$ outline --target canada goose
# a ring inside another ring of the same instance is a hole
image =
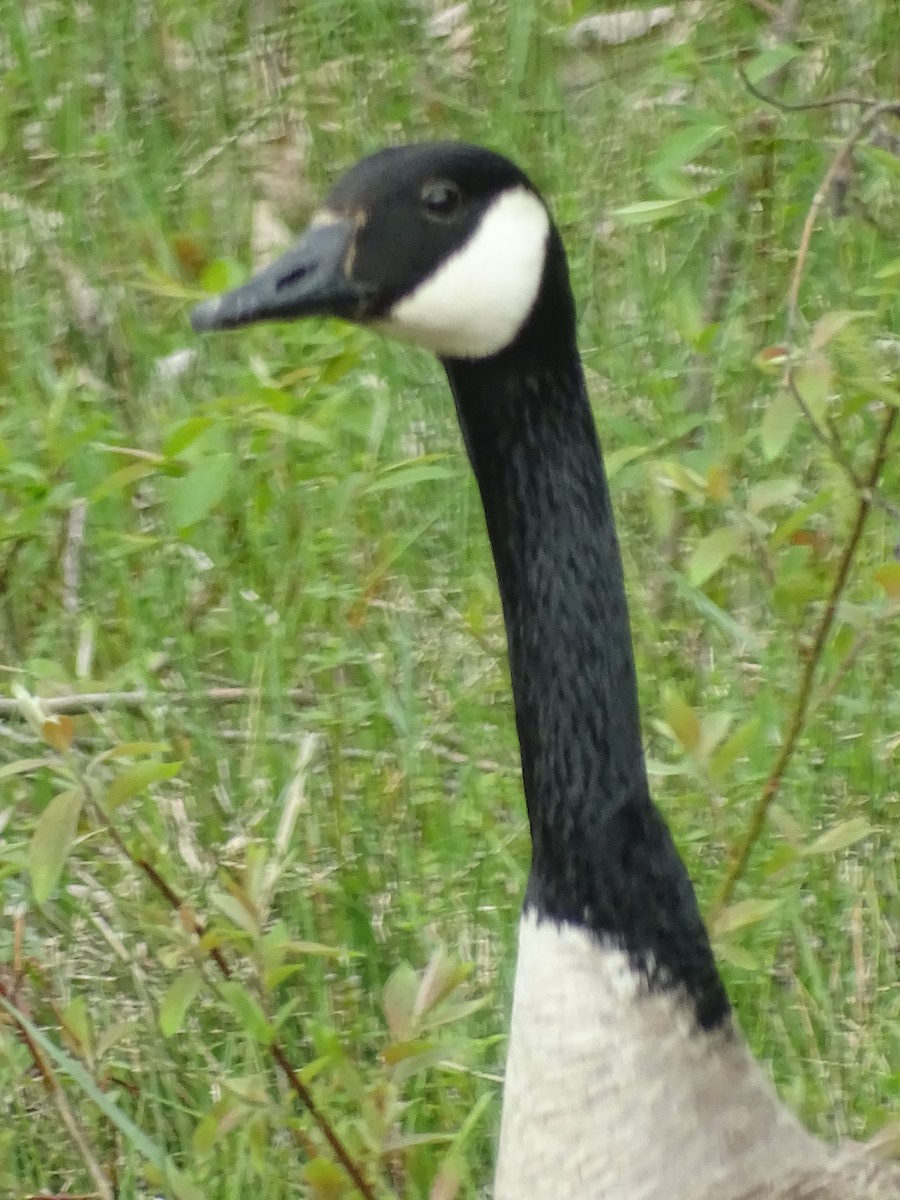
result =
[[[641,739],[634,664],[622,569],[610,497],[576,342],[575,309],[562,240],[534,186],[516,166],[497,154],[466,144],[438,143],[387,149],[362,160],[339,181],[297,245],[241,288],[199,305],[191,319],[198,332],[328,313],[421,345],[438,355],[448,376],[469,457],[479,485],[500,588],[533,853],[522,915],[495,1188],[495,1200],[884,1200],[900,1197],[900,1168],[879,1163],[859,1149],[832,1150],[811,1136],[780,1101],[737,1030],[686,869],[650,796]]]

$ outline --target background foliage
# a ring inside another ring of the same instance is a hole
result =
[[[497,595],[479,508],[440,371],[428,358],[336,324],[252,330],[195,345],[184,314],[201,292],[235,282],[300,228],[329,182],[360,154],[394,140],[453,135],[491,144],[522,161],[551,199],[572,259],[584,354],[621,520],[653,783],[695,877],[745,1030],[791,1104],[823,1135],[874,1133],[900,1101],[898,818],[898,464],[890,417],[897,404],[899,121],[864,101],[898,101],[897,2],[682,4],[609,24],[583,3],[483,0],[441,8],[406,0],[106,3],[0,1],[0,295],[0,664],[6,696],[0,717],[0,1190],[6,1195],[336,1196],[350,1185],[296,1095],[307,1087],[379,1194],[474,1196],[489,1183],[517,918],[528,853]],[[805,109],[767,105],[752,86],[793,104],[851,93],[856,100]],[[797,734],[780,791],[776,764]]]

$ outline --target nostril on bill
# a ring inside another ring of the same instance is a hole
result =
[[[297,267],[278,279],[275,286],[275,290],[279,292],[296,284],[303,280],[313,269],[313,264],[307,264]]]

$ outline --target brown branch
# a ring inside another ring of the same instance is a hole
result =
[[[891,436],[898,414],[897,408],[888,407],[876,448],[863,489],[860,493],[853,526],[841,555],[833,583],[802,673],[793,711],[781,749],[752,811],[748,828],[733,854],[714,905],[714,920],[730,902],[752,852],[759,839],[771,805],[778,793],[806,723],[816,673],[836,617],[839,603],[847,585],[851,569],[872,505],[871,494],[876,486],[885,463]]]
[[[260,689],[251,687],[215,687],[199,691],[152,691],[145,689],[129,691],[84,693],[75,695],[38,698],[42,709],[49,715],[76,715],[97,711],[123,709],[140,711],[152,704],[163,702],[177,704],[204,702],[219,705],[227,705],[257,699],[261,694]],[[19,714],[19,701],[0,696],[0,716]],[[282,694],[284,698],[296,703],[309,702],[309,691],[304,689],[290,689]]]
[[[15,1023],[20,1039],[26,1047],[37,1069],[60,1118],[92,1179],[100,1200],[114,1200],[114,1187],[93,1152],[88,1139],[68,1101],[65,1091],[43,1053],[31,1038],[15,1000],[0,981],[0,996],[3,1000],[3,1006],[11,1020]]]
[[[771,187],[767,168],[758,171],[754,166],[753,172],[746,170],[737,178],[729,206],[734,215],[730,225],[726,227],[718,245],[711,255],[712,266],[708,280],[701,320],[702,325],[707,328],[722,321],[736,283],[738,265],[757,198]],[[781,7],[766,2],[758,7],[770,18],[774,38],[781,43],[790,38],[799,15],[800,0],[785,0]],[[704,406],[704,379],[708,355],[694,352],[689,370],[687,409],[700,411]],[[772,157],[772,138],[768,130],[770,119],[766,116],[757,119],[758,135],[761,141],[765,138],[767,159]],[[781,80],[786,67],[780,67],[767,77],[775,86]]]
[[[269,1053],[285,1077],[290,1088],[331,1148],[337,1160],[343,1168],[364,1200],[376,1200],[375,1192],[332,1124],[315,1102],[310,1090],[298,1075],[281,1044],[274,1040],[269,1049]],[[188,903],[184,901],[151,863],[131,852],[101,804],[94,797],[93,801],[115,845],[131,864],[142,873],[180,919],[185,929],[200,941],[205,935],[208,928]],[[233,970],[223,951],[214,945],[203,951],[226,980],[233,978]]]
[[[894,520],[900,520],[900,508],[866,486],[865,482],[859,478],[851,461],[834,428],[826,430],[817,421],[797,388],[793,370],[789,367],[785,374],[785,381],[796,403],[803,413],[813,433],[828,450],[835,462],[845,473],[854,489],[860,494],[865,494],[872,505],[883,511]]]
[[[900,111],[900,106],[895,102],[883,102],[874,105],[862,118],[856,127],[841,144],[833,158],[813,198],[805,219],[788,293],[788,305],[787,324],[789,333],[794,329],[798,315],[798,304],[800,284],[808,255],[816,218],[840,172],[844,169],[854,149],[866,134],[886,112]]]
[[[807,101],[791,102],[783,100],[768,93],[752,82],[746,72],[742,63],[737,62],[737,71],[741,81],[750,94],[764,103],[782,112],[800,112],[820,110],[846,105],[864,108],[880,107],[883,103],[876,98],[860,96],[853,94],[840,94]],[[893,115],[900,116],[900,102],[889,102],[884,110]]]

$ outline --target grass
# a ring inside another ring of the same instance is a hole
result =
[[[439,1170],[473,1196],[489,1183],[516,927],[528,852],[497,597],[481,516],[440,371],[428,358],[336,324],[256,330],[195,344],[184,313],[201,291],[241,277],[271,217],[299,229],[330,181],[359,155],[391,140],[452,135],[490,143],[523,161],[551,199],[570,252],[582,317],[581,340],[620,515],[653,783],[710,913],[730,855],[747,826],[795,703],[800,674],[859,501],[843,470],[759,353],[785,343],[785,300],[809,203],[857,112],[846,107],[785,113],[766,107],[739,82],[737,55],[791,99],[851,92],[888,99],[899,69],[895,5],[818,5],[791,31],[793,56],[758,58],[769,33],[760,5],[715,5],[617,49],[569,49],[566,4],[477,2],[448,39],[429,32],[427,11],[408,3],[69,5],[45,1],[3,14],[0,116],[3,323],[0,327],[0,663],[5,681],[40,696],[147,688],[161,698],[35,729],[10,714],[0,726],[0,865],[6,923],[0,933],[2,992],[44,1032],[45,1049],[7,1022],[0,1045],[0,1187],[11,1196],[101,1190],[89,1160],[127,1197],[159,1190],[128,1117],[193,1181],[170,1184],[173,1195],[336,1195],[331,1159],[272,1072],[266,1048],[275,1019],[288,1056],[381,1189],[426,1197]],[[875,1133],[900,1100],[896,755],[899,741],[896,515],[877,506],[870,515],[817,677],[812,716],[716,943],[747,1037],[806,1121],[822,1135]],[[843,198],[822,209],[805,265],[795,346],[798,388],[863,476],[896,388],[896,123],[859,147]],[[211,923],[237,974],[224,988],[133,860],[146,860]],[[438,966],[449,997],[421,1022],[411,1016],[415,978],[442,944],[469,972]],[[714,262],[731,245],[732,269],[711,303]],[[878,491],[897,495],[897,455],[889,453]],[[209,693],[226,685],[254,690],[228,706]],[[169,357],[187,349],[198,356],[181,372]]]

